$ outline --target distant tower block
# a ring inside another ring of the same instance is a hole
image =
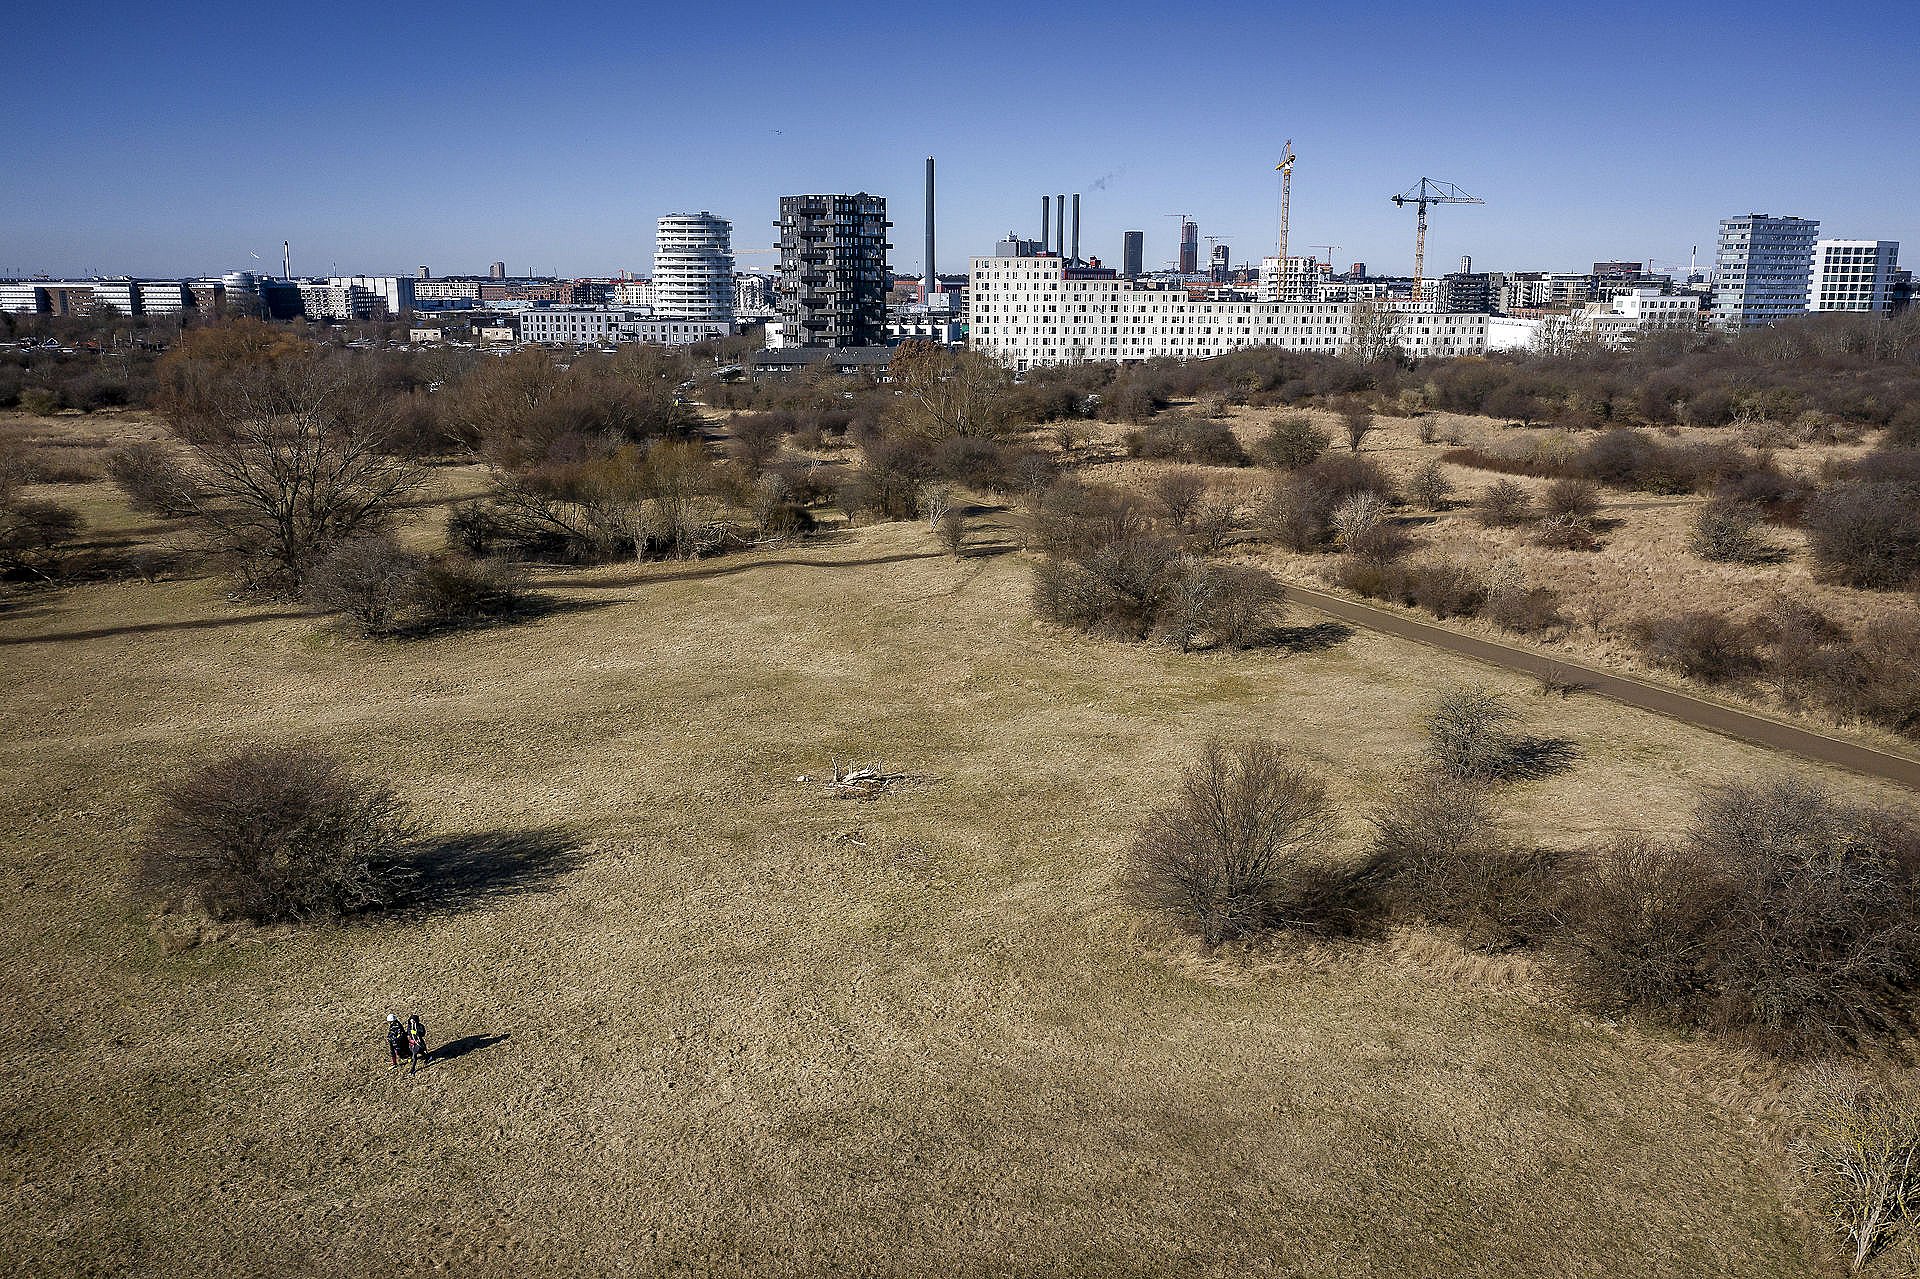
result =
[[[1178,266],[1179,272],[1185,275],[1197,274],[1199,269],[1199,235],[1197,223],[1191,220],[1182,221]]]
[[[502,261],[496,261],[490,264],[488,271],[489,277],[495,279],[503,279],[506,275],[506,264]]]
[[[695,214],[669,214],[658,219],[654,271],[655,313],[664,316],[730,323],[734,320],[734,258],[730,248],[731,222],[703,211]]]
[[[1144,232],[1139,230],[1131,230],[1123,232],[1122,274],[1126,279],[1137,279],[1143,274],[1144,244]]]

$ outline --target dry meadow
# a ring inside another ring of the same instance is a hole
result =
[[[295,608],[231,603],[213,577],[102,583],[16,596],[0,612],[0,1047],[7,1176],[0,1184],[0,1269],[16,1274],[365,1275],[396,1264],[463,1274],[994,1274],[1803,1276],[1821,1255],[1785,1193],[1775,1074],[1735,1051],[1576,1013],[1522,960],[1471,959],[1435,933],[1207,957],[1140,920],[1116,888],[1127,832],[1209,734],[1273,734],[1330,774],[1352,850],[1366,839],[1365,811],[1417,751],[1421,708],[1439,688],[1476,680],[1514,691],[1535,723],[1578,742],[1578,767],[1510,792],[1517,827],[1562,845],[1680,824],[1699,785],[1793,766],[1762,751],[1603,702],[1542,702],[1517,680],[1387,637],[1299,629],[1291,648],[1213,657],[1062,635],[1029,620],[1026,564],[998,516],[985,516],[957,561],[919,525],[882,525],[735,558],[543,573],[556,608],[526,623],[413,643],[350,640]],[[128,858],[160,787],[209,754],[252,741],[323,743],[394,783],[471,872],[464,891],[406,916],[332,929],[204,933],[129,898]],[[454,1055],[413,1078],[387,1067],[381,1022],[417,1009]],[[877,761],[923,778],[869,802],[828,798],[813,779],[846,760]],[[107,543],[165,536],[97,484],[61,486]],[[1850,792],[1891,795],[1858,779],[1821,774]]]

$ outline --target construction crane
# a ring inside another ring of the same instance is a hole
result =
[[[1287,255],[1290,200],[1290,181],[1292,169],[1297,159],[1289,138],[1284,144],[1282,161],[1275,166],[1281,177],[1281,195],[1278,248],[1278,256],[1282,262],[1281,269],[1284,274],[1284,261]]]
[[[1417,207],[1416,237],[1412,302],[1417,306],[1420,299],[1423,280],[1424,254],[1428,206],[1435,204],[1464,204],[1483,205],[1485,201],[1467,194],[1452,184],[1423,177],[1417,185],[1406,192],[1389,197],[1398,208],[1411,203]]]
[[[1330,269],[1333,255],[1343,246],[1335,245],[1308,245],[1310,249],[1318,250],[1322,249],[1326,250],[1327,255],[1326,264]]]

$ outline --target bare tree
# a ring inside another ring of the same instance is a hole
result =
[[[1364,439],[1376,429],[1374,415],[1363,405],[1353,400],[1341,405],[1340,413],[1343,429],[1352,453],[1360,452]]]
[[[1408,484],[1408,495],[1423,508],[1432,511],[1439,511],[1446,507],[1453,492],[1453,485],[1446,477],[1438,459],[1430,459],[1417,469]]]
[[[1129,855],[1134,892],[1146,906],[1167,912],[1195,931],[1209,947],[1289,920],[1289,889],[1299,878],[1305,861],[1332,835],[1333,819],[1324,782],[1307,767],[1292,762],[1279,744],[1265,739],[1231,744],[1215,739],[1186,771],[1177,797],[1149,813],[1135,837]]]
[[[1397,337],[1403,318],[1399,312],[1370,299],[1364,299],[1352,305],[1349,341],[1343,353],[1349,359],[1362,363],[1396,358],[1403,352]]]
[[[923,342],[907,342],[897,348],[889,367],[889,379],[896,396],[887,407],[888,422],[903,434],[931,441],[953,438],[1002,435],[1011,423],[1010,382],[1006,371],[990,358],[974,352],[950,350]]]
[[[1911,1229],[1920,1210],[1920,1095],[1910,1078],[1893,1083],[1867,1079],[1856,1070],[1829,1063],[1810,1068],[1802,1078],[1801,1134],[1792,1147],[1800,1176],[1828,1222],[1850,1248],[1852,1269],[1857,1271],[1898,1234]]]
[[[310,573],[336,546],[384,527],[401,503],[419,487],[425,474],[416,463],[386,453],[383,423],[354,413],[344,382],[319,365],[307,364],[257,379],[231,381],[228,397],[198,425],[188,446],[186,513],[209,536],[215,550],[232,559],[246,587],[286,595],[297,594]]]
[[[1485,779],[1499,776],[1510,757],[1513,743],[1511,727],[1520,717],[1506,697],[1487,688],[1461,687],[1444,694],[1425,718],[1430,749],[1435,766],[1443,773],[1461,779]]]

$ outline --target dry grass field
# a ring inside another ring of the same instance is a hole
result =
[[[1815,578],[1800,529],[1763,524],[1761,533],[1781,555],[1775,563],[1754,564],[1708,563],[1687,549],[1691,520],[1708,499],[1698,495],[1662,496],[1603,487],[1600,491],[1600,548],[1590,551],[1548,549],[1533,544],[1531,527],[1485,528],[1476,520],[1471,503],[1493,483],[1508,479],[1537,498],[1550,481],[1442,462],[1441,470],[1455,491],[1450,509],[1436,514],[1408,508],[1413,557],[1440,558],[1488,570],[1504,560],[1516,565],[1529,586],[1547,586],[1561,593],[1566,623],[1539,641],[1552,650],[1734,704],[1756,707],[1827,730],[1836,726],[1816,711],[1783,707],[1763,680],[1745,688],[1710,688],[1648,663],[1624,632],[1637,617],[1687,609],[1712,609],[1747,618],[1777,597],[1808,604],[1851,630],[1888,616],[1920,617],[1912,594],[1854,589]],[[1524,428],[1486,418],[1440,413],[1431,418],[1438,439],[1422,443],[1417,419],[1381,415],[1362,448],[1402,487],[1421,465],[1460,445],[1496,450],[1533,441],[1546,447],[1576,447],[1584,441],[1547,427]],[[1293,554],[1276,546],[1246,543],[1239,553],[1290,580],[1325,589],[1336,555]],[[1260,467],[1200,467],[1216,490],[1249,512],[1273,483],[1274,472]],[[1858,458],[1874,443],[1871,431],[1861,443],[1802,446],[1774,454],[1787,473],[1812,478],[1826,462]],[[1127,459],[1090,468],[1092,476],[1138,487],[1175,464]],[[1252,447],[1274,410],[1232,409],[1230,423],[1243,444]],[[1884,749],[1911,751],[1913,742],[1872,724],[1850,722],[1838,727]],[[1739,442],[1740,433],[1731,429],[1677,428],[1665,442]],[[1091,449],[1117,455],[1125,426],[1096,425]],[[1454,618],[1446,626],[1524,644],[1487,621]],[[1301,409],[1334,438],[1333,451],[1347,448],[1337,414]]]
[[[523,624],[413,643],[348,640],[292,607],[231,604],[214,578],[95,584],[16,597],[0,611],[0,1124],[0,1269],[16,1274],[365,1275],[399,1264],[463,1274],[1806,1275],[1821,1254],[1784,1195],[1774,1076],[1735,1051],[1572,1013],[1525,963],[1469,958],[1436,935],[1207,957],[1143,924],[1115,889],[1130,827],[1209,734],[1273,733],[1330,773],[1353,848],[1366,838],[1364,811],[1415,752],[1421,707],[1440,688],[1473,680],[1503,686],[1584,752],[1576,769],[1511,791],[1517,826],[1561,844],[1681,822],[1696,786],[1787,766],[1761,751],[1591,699],[1552,703],[1469,663],[1371,634],[1235,656],[1186,655],[1059,634],[1029,621],[1026,561],[977,529],[978,554],[955,561],[918,525],[884,525],[744,557],[544,574],[558,608]],[[467,870],[462,890],[406,917],[335,929],[194,936],[129,899],[128,859],[159,787],[208,754],[251,741],[325,743],[393,782]],[[386,1066],[381,1022],[418,1008],[452,1056],[414,1079]],[[814,778],[846,759],[877,759],[928,778],[869,802],[827,799]],[[101,485],[65,486],[105,541],[160,536]]]

